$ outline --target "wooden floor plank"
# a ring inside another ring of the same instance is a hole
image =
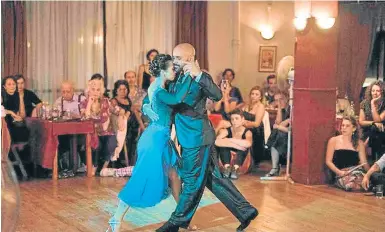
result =
[[[260,181],[256,175],[247,175],[234,182],[251,203],[257,207],[260,213],[259,217],[252,223],[247,231],[262,232],[271,232],[280,231],[284,232],[335,231],[349,232],[356,231],[366,231],[381,232],[385,231],[385,199],[381,200],[374,197],[365,196],[361,193],[350,193],[326,186],[306,186],[298,184],[292,185],[286,182],[274,182]],[[96,178],[77,177],[57,181],[45,180],[24,182],[20,184],[21,196],[22,201],[17,231],[24,232],[48,232],[57,231],[61,232],[90,231],[95,232],[107,230],[107,222],[118,201],[116,196],[127,180],[123,178]],[[193,220],[193,224],[197,225],[202,232],[221,232],[234,231],[239,223],[222,204],[215,201],[210,201],[210,192],[204,193],[208,200],[206,206],[199,208]],[[153,231],[162,224],[161,218],[167,218],[163,210],[151,215],[144,209],[143,214],[157,222],[148,225],[143,221],[144,226],[139,227],[129,222],[124,222],[122,231]],[[173,209],[171,208],[166,211],[171,213]]]

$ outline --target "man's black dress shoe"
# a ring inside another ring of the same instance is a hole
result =
[[[166,222],[163,226],[157,229],[156,232],[178,232],[179,230],[179,226],[173,224],[169,222]]]
[[[242,232],[248,227],[252,220],[253,220],[258,216],[258,212],[255,208],[254,211],[243,223],[242,221],[241,225],[237,228],[236,232]]]

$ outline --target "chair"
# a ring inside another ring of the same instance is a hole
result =
[[[10,154],[14,156],[15,161],[11,161],[12,165],[18,165],[23,176],[23,180],[27,179],[28,177],[27,173],[22,162],[18,153],[18,151],[23,150],[28,143],[26,142],[21,143],[17,143],[11,144],[11,139],[7,125],[7,124],[4,117],[2,117],[1,122],[1,134],[2,154],[2,158],[3,160],[8,158]],[[8,152],[11,150],[11,153]]]
[[[28,176],[23,164],[20,158],[18,151],[24,150],[25,146],[29,143],[25,142],[22,142],[24,143],[16,143],[11,145],[11,154],[13,154],[15,160],[13,162],[12,160],[12,165],[16,165],[20,167],[19,168],[22,174],[24,180],[28,179]]]
[[[250,172],[253,166],[253,160],[251,156],[251,152],[249,151],[242,165],[242,166],[239,167],[239,174],[242,174],[240,175],[246,174]],[[237,154],[233,151],[231,151],[231,157],[230,166],[232,166],[235,164],[236,156]],[[224,169],[224,165],[223,165],[221,160],[219,157],[219,166],[222,170]]]

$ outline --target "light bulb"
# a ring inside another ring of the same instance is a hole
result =
[[[335,18],[327,17],[320,17],[316,18],[316,24],[322,29],[330,29],[335,23]]]
[[[296,17],[293,21],[294,25],[297,30],[301,31],[305,29],[307,24],[307,18],[301,17]]]
[[[272,39],[274,36],[274,32],[271,26],[269,25],[264,25],[263,27],[262,25],[260,32],[262,37],[267,40]]]

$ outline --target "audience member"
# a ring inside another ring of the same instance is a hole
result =
[[[288,128],[290,124],[290,108],[288,104],[288,94],[284,92],[278,92],[273,96],[276,102],[278,107],[276,120],[271,134],[267,142],[267,146],[270,150],[272,162],[272,168],[269,173],[264,176],[270,177],[275,176],[279,176],[280,172],[280,160],[285,160],[287,154],[288,146]]]
[[[113,98],[111,101],[111,105],[114,107],[118,106],[124,110],[123,121],[124,122],[119,122],[119,120],[116,120],[117,123],[124,123],[124,125],[122,125],[123,130],[120,130],[116,129],[117,133],[117,146],[113,160],[117,160],[125,142],[127,145],[127,147],[130,143],[130,141],[127,141],[126,134],[127,136],[127,129],[131,126],[129,122],[130,122],[129,117],[130,119],[132,108],[132,103],[129,97],[128,98],[129,92],[129,88],[128,84],[126,80],[119,80],[115,82],[113,92]],[[131,160],[131,157],[128,158]]]
[[[145,128],[145,120],[141,110],[143,100],[147,94],[144,90],[138,87],[136,75],[134,71],[129,71],[125,73],[125,78],[129,85],[129,97],[132,102],[132,110],[133,116],[129,118],[129,127],[127,130],[126,140],[129,159],[129,165],[135,165],[136,159],[136,147],[139,135]]]
[[[17,88],[17,84],[13,76],[6,76],[2,81],[2,105],[4,106],[6,115],[5,120],[7,124],[11,137],[12,142],[24,142],[28,141],[29,132],[25,125],[24,120],[26,116],[24,101],[24,98],[19,95]]]
[[[359,134],[357,121],[354,117],[350,116],[351,117],[344,117],[341,128],[341,135],[333,137],[328,141],[327,149],[326,154],[326,164],[333,173],[333,180],[337,187],[341,188],[348,191],[352,183],[347,183],[339,181],[339,179],[346,176],[350,174],[349,170],[354,167],[360,164],[364,165],[365,170],[369,169],[367,162],[364,143],[359,139]]]
[[[251,152],[255,165],[258,165],[264,155],[264,126],[262,121],[265,113],[265,107],[263,103],[263,96],[264,96],[262,88],[259,86],[255,86],[250,90],[249,99],[249,103],[243,107],[243,112],[245,120],[244,121],[244,126],[252,131],[253,139]]]
[[[73,82],[69,81],[63,81],[61,85],[61,96],[56,100],[54,104],[54,108],[56,108],[60,110],[62,116],[66,116],[70,119],[80,118],[80,103],[85,100],[85,96],[74,93],[74,87]],[[58,135],[59,144],[58,148],[59,158],[60,161],[63,157],[61,156],[66,152],[70,151],[70,142],[74,135]],[[84,165],[86,163],[85,156],[85,135],[76,135],[77,145],[77,150],[80,155],[81,161]],[[62,164],[62,169],[67,169]]]
[[[70,116],[70,118],[80,118],[80,103],[85,100],[85,96],[83,94],[77,95],[79,94],[74,93],[74,86],[73,82],[69,81],[63,81],[61,85],[61,97],[60,97],[56,100],[54,104],[54,108],[59,108],[62,115]]]
[[[352,109],[348,99],[346,98],[340,98],[339,96],[339,92],[337,87],[336,92],[336,97],[337,95],[336,104],[336,115],[340,117],[351,116],[355,115],[354,114],[354,109]]]
[[[239,168],[243,163],[247,155],[252,144],[252,133],[245,127],[243,125],[245,121],[242,110],[236,109],[230,113],[231,123],[231,127],[226,129],[222,129],[216,139],[215,144],[219,149],[220,156],[223,164],[224,164],[224,175],[233,179],[238,179],[238,174]],[[236,153],[236,158],[235,163],[233,167],[230,166],[231,158],[231,153],[232,151]]]
[[[385,151],[383,151],[383,144],[385,144],[385,135],[384,131],[385,115],[385,87],[381,81],[376,81],[371,84],[367,89],[364,102],[363,100],[360,106],[359,123],[362,129],[362,139],[365,143],[365,144],[372,148],[372,154],[383,154]]]
[[[94,168],[93,173],[94,175],[99,164],[99,160],[96,160],[96,154],[99,150],[100,158],[104,161],[103,168],[107,167],[110,159],[114,154],[115,148],[117,147],[117,143],[115,131],[113,131],[112,125],[110,121],[110,117],[111,113],[120,114],[121,116],[125,112],[119,107],[112,107],[108,99],[102,94],[105,92],[102,80],[94,80],[89,81],[87,89],[87,97],[85,101],[81,102],[81,112],[84,117],[94,120],[95,124],[95,128],[98,138],[98,144],[97,149],[92,152]]]
[[[150,49],[146,54],[147,62],[146,64],[142,64],[139,68],[138,75],[139,76],[138,85],[140,87],[144,90],[147,91],[148,88],[153,80],[155,80],[155,77],[150,74],[149,67],[150,62],[155,58],[155,56],[159,54],[158,50],[154,49]]]
[[[222,79],[220,85],[223,97],[220,101],[216,102],[215,105],[214,109],[216,113],[220,113],[222,115],[223,119],[229,121],[229,117],[228,114],[235,109],[241,107],[243,102],[243,99],[240,91],[237,87],[233,86],[232,87],[232,82],[235,78],[235,74],[233,70],[231,69],[225,69],[222,75]]]
[[[273,75],[269,75],[266,80],[267,84],[267,88],[266,90],[265,97],[267,101],[267,105],[272,105],[274,109],[277,106],[274,106],[274,96],[276,93],[278,89],[277,84],[277,80],[276,75],[272,74]]]
[[[20,97],[23,98],[25,109],[26,117],[31,117],[34,110],[35,108],[35,112],[39,112],[39,110],[42,105],[42,101],[38,98],[36,94],[30,90],[26,89],[25,88],[25,78],[21,75],[17,75],[16,74],[15,79],[17,83],[18,92]],[[38,114],[34,115],[37,116],[37,115]]]
[[[373,165],[365,175],[362,181],[362,185],[365,190],[368,190],[369,186],[369,182],[374,188],[374,186],[379,185],[384,185],[385,187],[385,154],[383,154],[381,158]]]

